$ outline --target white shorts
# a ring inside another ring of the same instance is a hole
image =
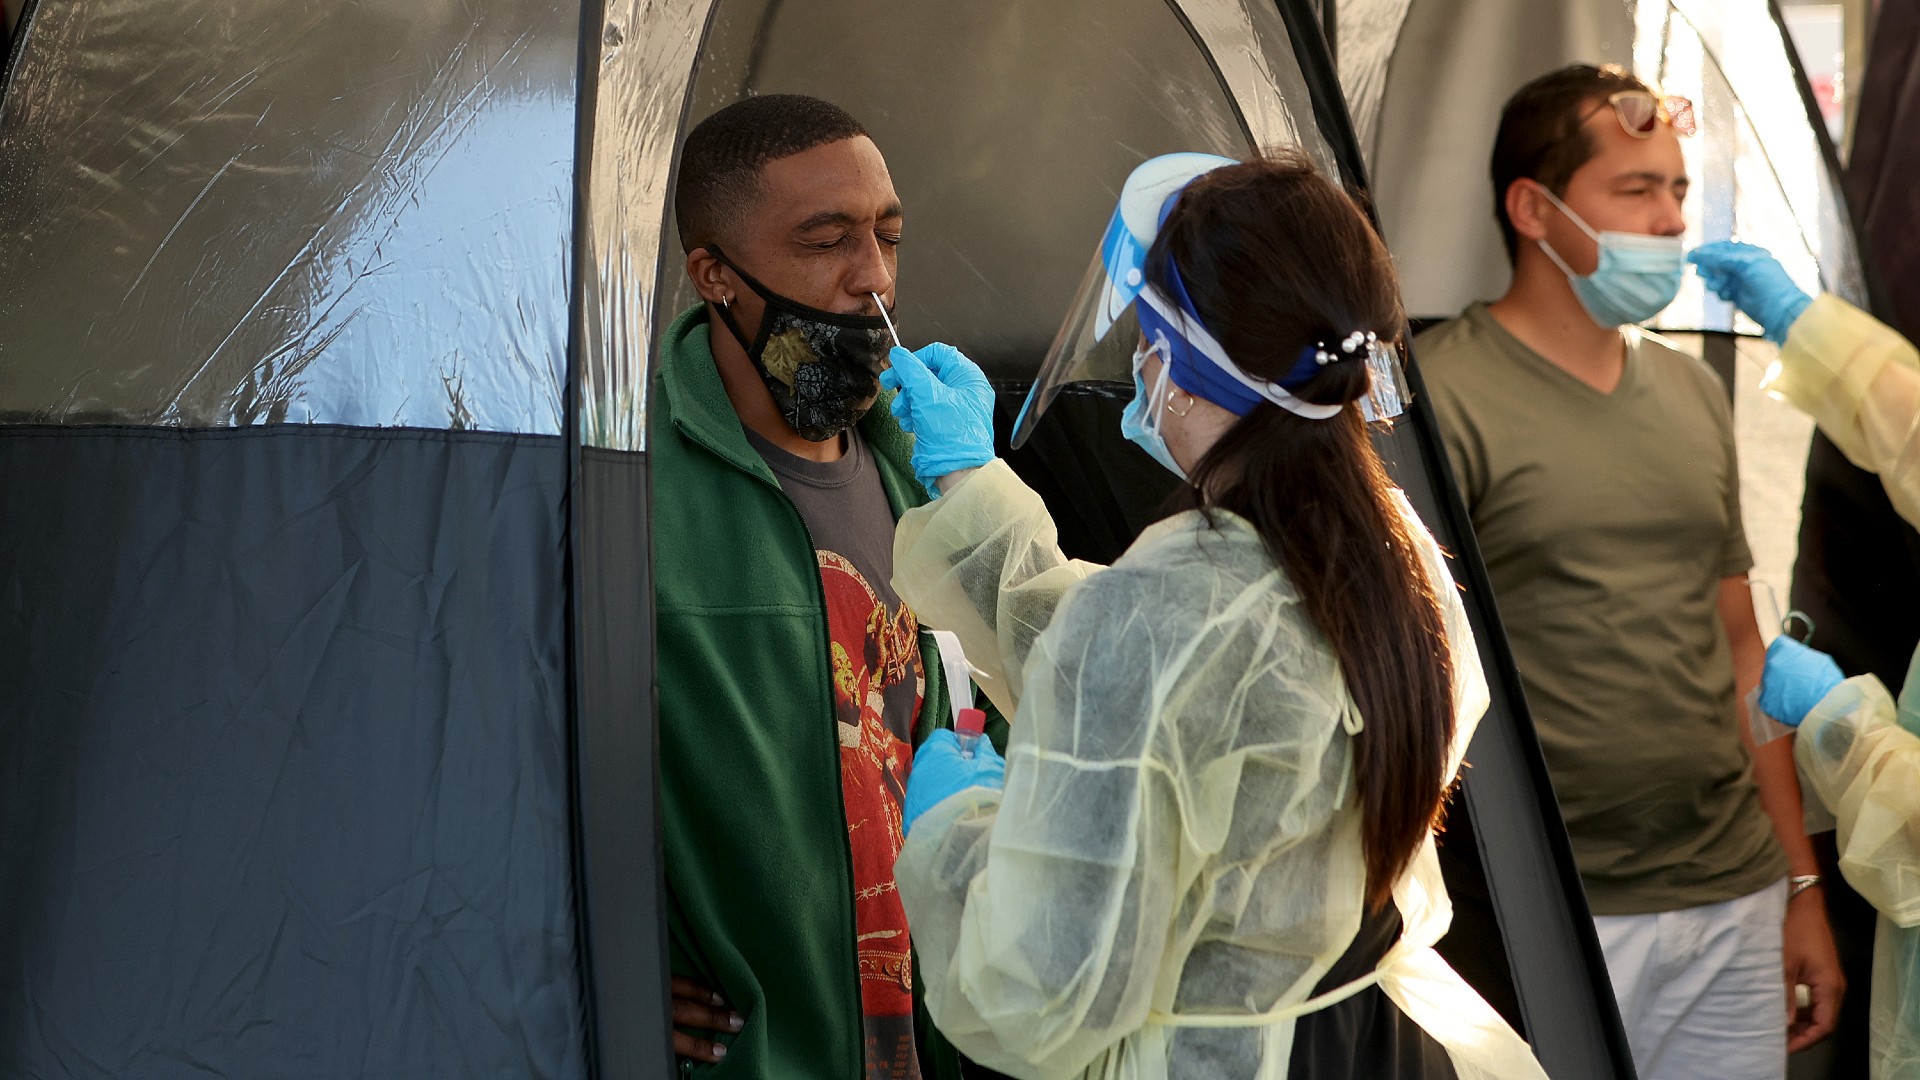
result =
[[[1784,1080],[1787,1062],[1783,938],[1787,883],[1783,880],[1753,894],[1717,904],[1650,914],[1593,917],[1640,1080]]]

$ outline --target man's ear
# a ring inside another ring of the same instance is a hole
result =
[[[728,282],[725,267],[705,246],[693,248],[687,255],[686,271],[696,290],[703,300],[717,305],[730,302],[736,298],[734,287]]]
[[[1504,197],[1504,204],[1509,221],[1520,238],[1531,241],[1539,241],[1547,236],[1546,214],[1552,212],[1552,207],[1539,188],[1537,180],[1518,179],[1509,184]]]

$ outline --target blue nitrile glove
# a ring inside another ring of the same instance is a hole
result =
[[[917,479],[932,497],[939,498],[938,478],[954,472],[987,464],[994,459],[993,424],[994,391],[981,369],[953,346],[934,342],[913,353],[898,346],[890,351],[891,367],[880,375],[881,386],[898,392],[890,408],[903,429],[916,437],[911,463]]]
[[[1784,345],[1790,328],[1811,302],[1811,298],[1798,287],[1765,248],[1733,241],[1718,241],[1694,248],[1687,260],[1695,265],[1708,288],[1722,299],[1734,305],[1760,325],[1766,338],[1778,345]]]
[[[1844,681],[1844,676],[1832,657],[1781,634],[1768,647],[1760,685],[1759,708],[1772,718],[1790,727],[1798,727],[1812,709],[1832,690]]]
[[[969,788],[982,787],[998,790],[1004,788],[1005,761],[985,736],[979,739],[972,758],[963,757],[955,731],[941,728],[930,735],[914,753],[903,809],[903,831],[910,831],[913,824],[922,814],[947,798]]]

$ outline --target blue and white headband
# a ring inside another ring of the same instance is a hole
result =
[[[1307,419],[1328,419],[1340,414],[1343,404],[1315,404],[1298,397],[1283,384],[1302,371],[1299,364],[1282,383],[1260,379],[1244,371],[1228,355],[1201,320],[1176,270],[1170,264],[1172,288],[1178,300],[1169,297],[1151,284],[1142,285],[1135,312],[1145,337],[1163,350],[1171,381],[1189,394],[1203,398],[1239,416],[1246,416],[1262,403],[1271,403]],[[1316,355],[1326,355],[1324,348],[1309,348],[1302,356],[1308,372],[1293,385],[1301,385],[1315,374],[1326,361],[1318,361]]]

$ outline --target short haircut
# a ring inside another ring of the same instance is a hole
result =
[[[1581,127],[1582,118],[1615,92],[1649,89],[1646,84],[1617,66],[1596,67],[1582,64],[1569,66],[1534,79],[1515,93],[1504,106],[1491,160],[1495,212],[1510,263],[1517,261],[1519,239],[1505,208],[1506,192],[1515,180],[1530,177],[1558,195],[1564,194],[1572,175],[1593,157],[1597,149]]]
[[[751,97],[723,108],[697,125],[684,141],[674,195],[674,209],[684,251],[721,240],[760,194],[760,171],[766,163],[824,145],[867,134],[863,126],[845,110],[825,101],[805,95],[780,94]]]

